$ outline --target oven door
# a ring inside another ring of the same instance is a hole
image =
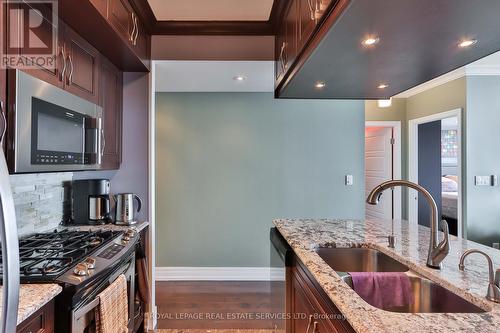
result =
[[[14,122],[14,132],[9,134],[9,158],[11,173],[93,170],[100,169],[104,145],[104,135],[102,123],[102,108],[92,103],[48,83],[31,76],[21,71],[9,71],[9,101],[13,100],[14,104],[9,103],[11,110],[8,122]]]
[[[124,274],[127,280],[128,308],[129,312],[128,316],[129,320],[128,327],[129,333],[134,329],[135,302],[135,252],[132,252],[122,264],[111,272],[107,277],[93,283],[84,291],[85,297],[82,297],[84,301],[77,305],[71,312],[71,333],[92,333],[96,332],[95,312],[99,305],[99,298],[96,296],[114,282],[119,275]]]

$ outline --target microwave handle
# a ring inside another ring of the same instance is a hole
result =
[[[97,143],[96,148],[97,164],[100,165],[102,164],[102,159],[104,152],[105,143],[103,126],[102,125],[102,118],[97,118],[97,126],[96,137]]]

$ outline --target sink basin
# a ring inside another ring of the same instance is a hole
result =
[[[392,312],[409,313],[484,313],[486,311],[478,307],[450,291],[427,279],[414,276],[410,276],[411,287],[413,292],[413,303],[403,307],[381,308],[384,310]],[[353,285],[350,275],[343,273],[342,278],[352,289]]]
[[[315,251],[333,270],[341,272],[405,272],[409,270],[408,267],[392,258],[377,250],[366,248],[320,248]]]

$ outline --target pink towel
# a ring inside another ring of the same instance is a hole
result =
[[[393,307],[398,307],[407,305],[413,302],[413,294],[409,277],[406,274],[398,272],[353,272],[348,274],[350,274],[352,278],[354,291],[368,303],[378,308],[385,309]]]

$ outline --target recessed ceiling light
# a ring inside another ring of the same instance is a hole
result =
[[[318,89],[323,89],[326,85],[326,83],[322,81],[318,81],[317,83],[316,81],[315,87]]]
[[[248,78],[242,75],[236,75],[238,76],[234,76],[233,79],[233,80],[241,82],[242,81],[246,80]]]
[[[458,45],[458,46],[462,48],[466,48],[474,45],[478,42],[477,41],[476,39],[465,39],[461,41],[460,41]]]
[[[379,38],[377,37],[368,37],[362,41],[362,45],[367,46],[373,46],[379,43]]]
[[[382,83],[378,85],[378,89],[384,89],[390,86],[388,85],[390,84]]]

